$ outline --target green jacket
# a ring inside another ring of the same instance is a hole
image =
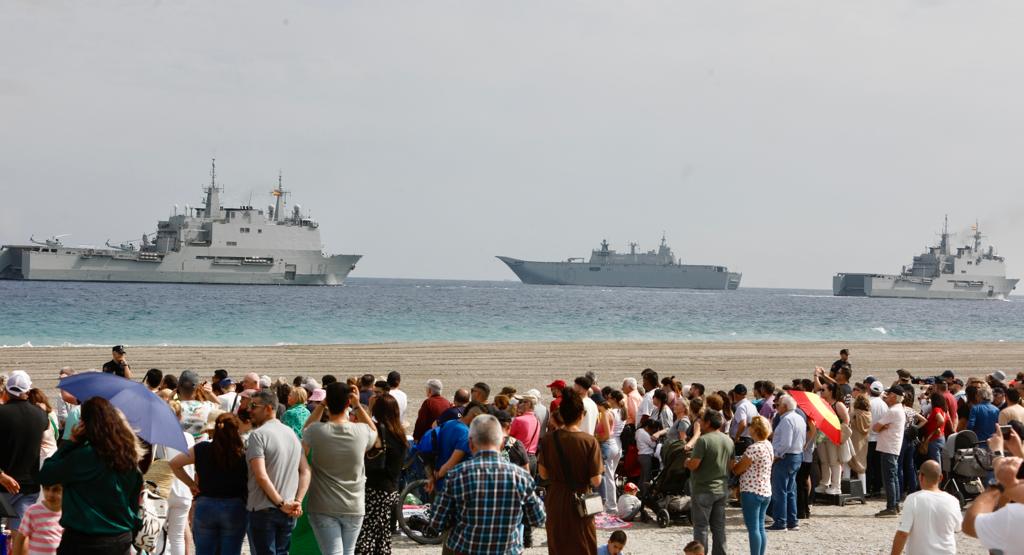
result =
[[[141,525],[138,515],[138,504],[143,481],[141,472],[136,468],[129,472],[119,473],[112,470],[101,461],[89,443],[67,442],[51,457],[45,461],[39,475],[39,482],[45,486],[59,484],[63,485],[63,505],[60,523],[64,528],[91,535],[115,535],[135,532]]]

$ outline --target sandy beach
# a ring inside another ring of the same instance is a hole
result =
[[[850,347],[855,380],[871,375],[894,380],[896,368],[906,368],[918,376],[933,376],[950,367],[962,375],[987,373],[997,369],[1015,372],[1024,360],[1024,343],[934,343],[928,342],[812,343],[479,343],[324,345],[257,347],[128,347],[128,360],[138,375],[152,367],[175,373],[190,367],[209,377],[216,368],[225,368],[234,376],[252,370],[274,377],[319,376],[329,373],[344,377],[369,372],[380,375],[394,369],[403,373],[403,386],[410,400],[406,421],[411,421],[423,396],[422,385],[429,377],[443,379],[447,397],[453,390],[482,380],[497,389],[508,384],[522,391],[533,387],[544,391],[544,385],[555,378],[570,380],[588,370],[596,371],[599,383],[619,386],[625,376],[638,376],[641,369],[651,366],[663,376],[673,375],[685,382],[702,382],[710,389],[727,389],[738,382],[749,384],[758,379],[770,379],[781,385],[794,377],[808,377],[815,365],[830,365],[840,347]],[[883,505],[878,501],[844,507],[816,507],[799,532],[783,532],[769,537],[769,553],[887,553],[897,520],[871,517]],[[106,348],[0,348],[0,371],[27,369],[40,387],[50,389],[55,385],[58,367],[97,368],[111,357]],[[660,552],[679,553],[691,534],[689,527],[675,526],[665,529],[637,523],[629,533],[628,553]],[[728,510],[729,554],[746,552],[746,535],[738,509]],[[417,553],[438,551],[396,539],[397,553]],[[960,553],[985,553],[976,539],[964,538],[959,544]],[[537,531],[534,538],[543,546],[543,531]],[[528,552],[545,553],[542,547]],[[609,535],[600,531],[601,542]]]

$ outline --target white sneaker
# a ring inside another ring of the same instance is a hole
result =
[[[841,495],[841,492],[842,494],[841,488],[832,487],[830,487],[825,490],[826,495]]]
[[[823,484],[820,484],[814,488],[815,492],[820,493],[825,493],[829,486],[827,486]]]

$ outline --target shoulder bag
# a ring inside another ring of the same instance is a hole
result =
[[[558,432],[555,432],[553,439],[559,458],[567,484],[570,488],[574,497],[574,504],[580,517],[583,518],[589,518],[604,511],[604,503],[601,495],[590,490],[589,486],[586,493],[578,493],[579,485],[571,477],[570,467],[568,465],[560,442],[558,436]]]
[[[386,468],[387,443],[386,428],[381,424],[378,428],[378,439],[380,442],[380,447],[373,447],[366,452],[364,464],[365,470],[382,470]]]

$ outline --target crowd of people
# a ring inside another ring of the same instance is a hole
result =
[[[857,381],[846,349],[835,363],[782,386],[763,380],[717,392],[648,370],[603,388],[593,373],[548,383],[546,393],[478,383],[447,395],[440,379],[426,380],[414,421],[405,425],[409,398],[398,371],[381,378],[368,374],[348,378],[299,376],[290,382],[246,372],[237,381],[224,369],[203,377],[190,369],[173,376],[151,368],[141,381],[177,415],[187,452],[142,442],[113,403],[98,397],[81,401],[62,390],[54,403],[22,370],[3,376],[0,401],[0,497],[13,513],[6,521],[14,555],[133,553],[146,515],[139,494],[148,489],[166,502],[165,552],[174,555],[238,555],[244,543],[255,555],[390,553],[402,469],[413,454],[423,461],[433,508],[425,529],[442,537],[442,553],[464,554],[519,553],[533,544],[534,528],[544,527],[548,553],[620,553],[628,540],[621,530],[598,546],[594,515],[601,512],[646,521],[655,510],[656,479],[679,459],[678,487],[687,495],[692,538],[680,543],[684,553],[727,554],[726,509],[739,506],[753,555],[764,555],[775,533],[798,530],[817,500],[845,494],[856,480],[868,496],[886,499],[876,516],[897,518],[892,553],[956,553],[956,533],[962,530],[993,551],[1020,552],[1013,531],[1024,522],[1022,452],[1024,375],[1010,379],[1002,371],[963,380],[952,371],[921,380],[901,369],[892,380],[868,375]],[[963,515],[959,501],[942,490],[944,441],[960,430],[972,430],[992,455],[991,489],[976,498]],[[102,371],[133,379],[123,347],[116,345]],[[72,368],[61,368],[60,378],[76,374]],[[821,401],[810,410],[807,393]]]

